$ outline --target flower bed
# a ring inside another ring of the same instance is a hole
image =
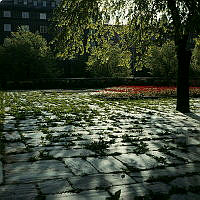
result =
[[[148,86],[118,86],[120,87],[116,87],[106,88],[103,90],[98,91],[98,92],[94,94],[99,97],[116,98],[134,98],[149,97],[153,98],[154,97],[176,97],[176,87],[166,87]],[[200,87],[190,87],[190,96],[193,97],[200,97]]]

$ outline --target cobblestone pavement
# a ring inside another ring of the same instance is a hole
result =
[[[175,111],[175,99],[170,99],[109,101],[104,99],[96,99],[84,93],[48,92],[12,92],[0,93],[3,97],[3,111],[1,111],[1,120],[2,124],[0,134],[1,144],[0,153],[0,200],[30,200],[34,199],[59,200],[94,200],[122,199],[126,200],[143,199],[196,200],[200,200],[200,99],[191,99],[191,113],[186,115]],[[3,113],[5,117],[2,122]]]

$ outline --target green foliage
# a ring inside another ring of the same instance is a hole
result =
[[[98,6],[96,0],[72,0],[74,1],[68,0],[62,0],[58,6],[55,11],[52,19],[53,25],[52,27],[54,31],[56,36],[53,42],[54,47],[56,52],[58,52],[58,57],[67,58],[71,59],[76,57],[76,56],[85,54],[87,50],[89,29],[92,30],[93,22],[94,20],[98,20]]]
[[[126,1],[121,1],[115,4],[113,1],[89,0],[63,0],[56,10],[52,19],[54,28],[55,37],[53,43],[57,52],[57,56],[66,59],[76,58],[80,55],[90,54],[91,56],[89,60],[90,71],[99,71],[96,73],[101,75],[100,68],[110,68],[111,62],[114,62],[114,67],[119,66],[126,67],[121,70],[115,70],[120,71],[119,75],[122,76],[125,70],[127,74],[127,66],[130,65],[130,56],[132,53],[131,49],[136,46],[137,63],[140,63],[140,56],[145,52],[146,48],[152,40],[153,35],[156,39],[159,34],[154,35],[155,27],[151,26],[157,22],[154,19],[150,24],[150,11],[143,13],[134,13],[135,17],[130,17],[129,21],[126,20],[126,26],[121,26],[120,17],[126,17],[127,14],[123,11],[118,13],[119,19],[116,19],[116,12],[125,6]],[[111,57],[116,58],[116,54],[120,55],[116,62],[110,61]],[[114,76],[118,76],[114,69]],[[143,31],[148,29],[148,33]],[[94,70],[90,69],[94,65]],[[91,59],[96,60],[92,63]]]
[[[85,148],[100,154],[105,153],[105,152],[107,149],[108,147],[109,149],[109,142],[104,140],[102,140],[104,139],[100,137],[98,141],[94,141],[85,145]]]
[[[199,76],[200,74],[200,35],[195,41],[195,48],[193,50],[192,60],[191,64],[192,70],[191,69],[191,74],[195,76]]]
[[[178,66],[178,58],[177,60],[175,45],[173,41],[168,41],[161,46],[161,47],[154,45],[155,46],[150,46],[147,52],[143,58],[144,66],[148,69],[150,70],[150,74],[153,76],[158,77],[163,77],[167,79],[176,78],[177,74]],[[193,76],[199,76],[200,74],[200,39],[198,38],[194,40],[196,41],[195,48],[194,47],[193,52],[192,59],[190,67],[190,75]]]
[[[134,0],[130,1],[124,0],[63,0],[54,15],[53,20],[55,35],[54,43],[59,57],[70,59],[85,54],[91,54],[91,58],[95,60],[92,64],[89,59],[90,66],[90,70],[95,72],[99,70],[101,75],[101,69],[108,68],[108,55],[113,53],[107,54],[109,50],[112,39],[117,35],[119,36],[117,43],[122,51],[127,57],[126,60],[128,60],[130,54],[134,55],[135,68],[140,70],[143,66],[143,56],[147,54],[149,47],[153,45],[158,45],[160,46],[169,38],[175,41],[177,49],[186,49],[185,46],[190,33],[196,33],[200,31],[200,27],[199,23],[200,17],[199,13],[200,7],[199,0],[178,0],[174,1],[168,0]],[[159,60],[160,66],[163,65],[162,70],[157,70],[163,75],[170,78],[176,74],[176,60],[175,56],[177,52],[174,51],[173,59],[169,60],[171,53],[168,49],[173,48],[172,44],[168,43],[165,47],[165,45],[160,49],[152,47],[151,52],[153,54],[159,51],[159,53],[167,52],[167,55]],[[126,62],[122,62],[123,66],[127,66]],[[172,69],[169,70],[169,66],[173,66]],[[99,58],[101,54],[101,60]],[[95,68],[92,70],[92,66]]]
[[[130,63],[130,59],[131,55],[128,51],[122,51],[122,49],[116,44],[111,45],[107,44],[103,44],[102,46],[99,46],[93,49],[87,63],[88,65],[88,71],[95,77],[126,77],[131,75]]]
[[[156,46],[151,46],[148,51],[146,55],[144,56],[145,62],[144,60],[145,67],[149,69],[152,76],[156,76],[159,77],[159,76],[163,77],[167,79],[174,78],[176,78],[177,69],[178,63],[175,50],[175,45],[173,41],[168,41],[161,46],[162,47]]]
[[[36,33],[36,34],[26,31],[22,29],[19,29],[18,32],[12,32],[10,38],[6,38],[3,45],[0,49],[0,70],[2,78],[9,80],[17,80],[15,79],[21,80],[33,78],[37,78],[42,76],[42,74],[47,74],[49,75],[55,62],[51,57],[50,49],[47,44],[46,40]]]

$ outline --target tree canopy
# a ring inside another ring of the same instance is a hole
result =
[[[113,32],[117,32],[121,34],[121,39],[124,38],[124,34],[132,34],[131,36],[132,42],[136,42],[138,44],[146,39],[152,38],[156,39],[160,36],[158,31],[158,24],[162,15],[166,16],[167,23],[172,22],[175,36],[182,37],[187,34],[194,33],[200,28],[199,20],[200,10],[199,0],[123,0],[72,0],[74,1],[66,0],[62,0],[55,12],[54,18],[53,18],[56,35],[55,41],[60,51],[60,56],[67,57],[75,56],[77,54],[82,54],[90,48],[92,43],[98,44],[98,42],[104,42],[113,37]],[[118,25],[123,25],[121,24],[128,26],[127,31],[121,30]],[[125,44],[122,39],[122,44]]]
[[[175,42],[178,64],[177,93],[177,110],[184,112],[189,112],[189,67],[191,59],[191,40],[194,35],[200,33],[200,0],[72,0],[62,0],[56,11],[53,19],[56,36],[54,42],[56,44],[59,54],[57,55],[66,58],[72,58],[79,54],[85,54],[98,46],[107,46],[101,44],[111,42],[116,36],[116,32],[119,38],[118,43],[124,51],[129,50],[133,47],[135,47],[136,62],[140,67],[140,58],[147,50],[150,43],[154,42],[158,39],[162,39],[164,35],[166,39],[166,32]],[[160,16],[165,16],[165,26],[163,23]],[[162,28],[162,32],[158,31],[160,26]],[[106,56],[101,57],[106,59]]]

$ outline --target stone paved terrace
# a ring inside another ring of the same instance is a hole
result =
[[[191,99],[191,113],[186,115],[175,111],[175,99],[133,100],[128,101],[124,100],[110,101],[103,99],[96,99],[85,93],[78,93],[33,91],[31,92],[9,92],[0,94],[4,98],[1,113],[1,129],[0,136],[1,140],[0,157],[0,200],[7,200],[84,200],[95,200],[122,199],[126,200],[143,199],[200,200],[200,99]],[[5,117],[2,121],[3,113]]]

